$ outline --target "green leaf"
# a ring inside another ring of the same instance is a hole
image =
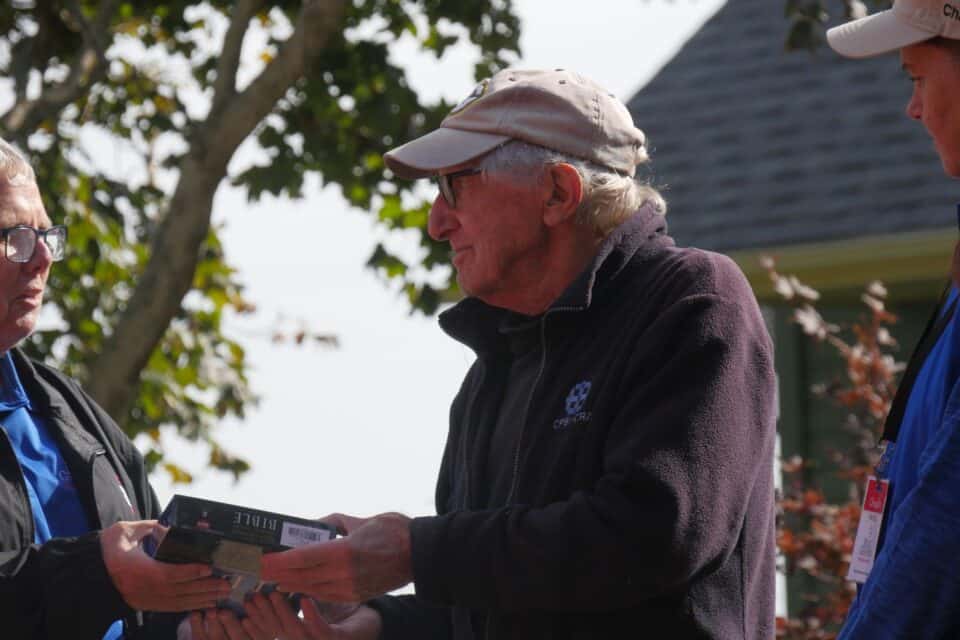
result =
[[[120,2],[101,36],[111,55],[103,75],[77,77],[88,83],[81,95],[31,130],[4,132],[30,154],[49,216],[70,226],[67,258],[53,266],[48,282],[47,304],[65,327],[62,331],[37,331],[23,344],[29,353],[84,381],[99,375],[90,369],[108,339],[125,320],[127,307],[152,256],[153,243],[168,216],[185,156],[199,155],[218,117],[192,116],[180,96],[211,96],[219,59],[215,46],[208,51],[196,43],[210,41],[210,24],[232,18],[235,2],[209,0],[198,7],[196,0],[126,1]],[[386,150],[435,128],[451,105],[424,101],[411,86],[406,70],[393,63],[385,36],[414,35],[422,49],[439,55],[456,42],[476,44],[478,74],[501,68],[519,53],[519,21],[509,0],[372,0],[346,3],[344,20],[302,77],[292,80],[270,116],[256,126],[248,142],[261,148],[260,161],[229,176],[224,169],[207,177],[213,185],[228,181],[245,189],[250,201],[267,194],[296,199],[303,197],[304,181],[311,176],[338,187],[348,201],[387,229],[417,236],[423,253],[420,265],[410,264],[379,245],[367,263],[384,279],[396,282],[414,310],[433,314],[441,301],[458,296],[446,246],[425,234],[430,203],[417,203],[410,182],[386,178],[382,155]],[[210,447],[209,465],[239,478],[250,464],[226,452],[216,437],[223,418],[242,418],[257,399],[248,381],[247,353],[223,325],[224,317],[255,312],[215,227],[190,263],[169,266],[190,269],[189,290],[138,374],[123,391],[135,399],[115,418],[129,436],[148,435],[147,467],[165,470],[177,482],[188,482],[193,474],[166,456],[159,433],[172,433],[196,446]],[[0,46],[11,54],[0,61],[12,86],[11,99],[27,100],[36,89],[23,84],[81,60],[87,51],[83,36],[57,2],[33,2],[15,10],[7,3],[0,7]],[[252,29],[273,29],[276,15],[295,23],[304,3],[293,0],[265,1]],[[124,166],[117,172],[106,172],[96,160],[114,155],[120,149]],[[91,21],[105,3],[81,0],[81,9]],[[96,131],[97,147],[81,144],[80,131]],[[423,285],[417,265],[430,270],[435,288]],[[282,46],[275,33],[264,33],[268,50]],[[303,333],[306,338],[334,345],[336,337]],[[380,34],[357,28],[375,22],[383,25]],[[349,31],[363,34],[349,41],[343,34]],[[13,73],[14,57],[25,73]]]
[[[172,483],[175,484],[189,484],[193,482],[193,476],[181,467],[172,463],[166,463],[162,466],[168,474]]]

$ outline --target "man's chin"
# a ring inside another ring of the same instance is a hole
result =
[[[31,313],[17,318],[15,322],[4,325],[0,325],[0,353],[5,352],[14,347],[28,337],[34,332],[37,318],[35,313]]]
[[[947,175],[953,178],[960,178],[960,154],[958,154],[947,156],[943,154],[940,154],[941,163],[944,171]]]
[[[456,278],[457,284],[462,294],[466,297],[475,297],[475,289],[469,277],[465,277],[463,273],[458,269]]]
[[[490,304],[488,297],[491,289],[484,287],[477,287],[475,283],[467,282],[465,283],[462,279],[458,278],[458,285],[464,297],[470,297],[479,299],[484,302]]]
[[[0,356],[17,346],[31,334],[29,333],[22,335],[0,334]]]

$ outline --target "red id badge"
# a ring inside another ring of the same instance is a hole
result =
[[[860,519],[858,526],[852,555],[847,575],[847,579],[861,584],[865,582],[874,564],[879,536],[889,491],[889,480],[878,480],[875,476],[869,476]]]

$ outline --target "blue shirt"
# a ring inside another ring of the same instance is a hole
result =
[[[890,495],[884,535],[872,570],[851,608],[838,640],[867,639],[876,640],[922,637],[937,638],[960,637],[960,326],[959,307],[922,364],[909,395],[886,473],[890,481]],[[953,286],[942,309],[947,309],[959,294]]]
[[[885,477],[889,479],[891,494],[888,508],[891,515],[903,500],[917,484],[921,458],[924,450],[942,424],[944,411],[952,387],[958,378],[958,366],[960,360],[960,330],[955,329],[958,321],[956,312],[920,368],[906,405],[896,442],[889,445],[893,447]],[[941,318],[958,297],[957,287],[952,287],[940,311]]]
[[[52,538],[78,536],[90,531],[91,527],[70,472],[55,441],[41,416],[34,412],[17,374],[11,355],[7,351],[0,359],[0,422],[16,454],[23,476],[34,521],[34,542],[41,545]],[[122,622],[117,621],[109,629],[103,640],[115,640],[122,637]]]

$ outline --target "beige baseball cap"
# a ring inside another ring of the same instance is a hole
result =
[[[412,179],[438,174],[485,154],[509,140],[518,139],[577,157],[631,176],[635,175],[635,167],[646,159],[644,133],[634,125],[630,112],[614,95],[583,76],[564,70],[517,70],[507,69],[482,82],[446,116],[439,128],[386,153],[384,157],[387,166],[398,176]]]
[[[938,36],[960,40],[960,0],[895,0],[891,9],[832,28],[827,31],[827,39],[831,47],[841,55],[853,58],[866,58],[889,52]]]

